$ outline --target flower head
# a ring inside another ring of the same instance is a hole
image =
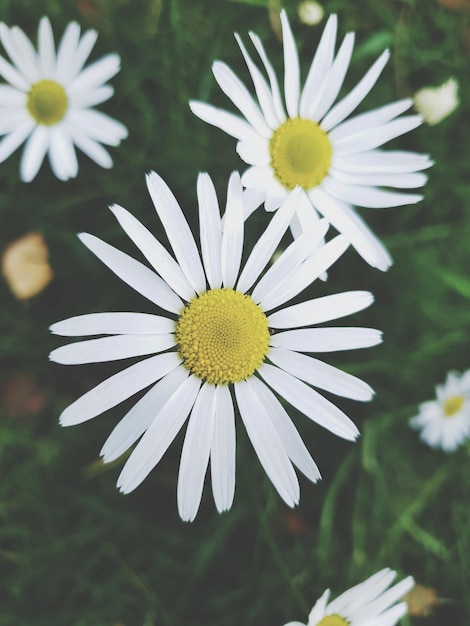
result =
[[[313,253],[327,229],[326,220],[294,241],[266,271],[264,271],[292,218],[300,190],[295,191],[278,211],[249,254],[240,272],[244,236],[243,193],[239,174],[232,174],[228,185],[226,214],[221,218],[214,186],[208,174],[199,175],[198,190],[201,254],[175,197],[162,179],[153,172],[147,178],[148,189],[173,250],[174,257],[124,207],[112,206],[111,211],[152,267],[148,267],[90,234],[80,234],[81,241],[124,281],[162,310],[164,315],[120,312],[83,315],[54,324],[51,331],[62,336],[112,335],[62,346],[51,353],[51,360],[64,364],[79,364],[153,355],[110,377],[70,405],[61,415],[61,424],[66,426],[88,421],[145,388],[151,387],[113,430],[101,451],[105,462],[112,461],[140,439],[118,478],[118,485],[125,494],[136,488],[157,464],[189,416],[182,453],[177,490],[180,517],[191,521],[197,513],[210,458],[214,499],[219,512],[231,508],[235,483],[235,406],[239,412],[250,439],[265,470],[286,503],[292,507],[299,501],[299,486],[292,462],[314,483],[321,475],[278,397],[343,439],[354,440],[359,431],[343,412],[312,388],[316,387],[338,395],[364,401],[370,400],[373,392],[366,383],[304,353],[318,353],[367,347],[381,343],[381,332],[366,328],[311,328],[317,324],[360,311],[374,300],[369,292],[352,291],[284,305],[303,291],[343,253],[349,242],[339,235]]]
[[[420,437],[425,443],[434,448],[441,448],[447,452],[452,452],[460,445],[470,437],[470,369],[461,375],[456,372],[449,372],[444,384],[436,386],[436,400],[424,402],[419,407],[419,413],[410,420],[411,427],[421,430]]]
[[[439,86],[422,88],[415,94],[413,99],[415,108],[422,116],[425,122],[430,125],[436,125],[451,114],[455,110],[459,104],[458,91],[458,81],[454,78],[449,78],[446,82]]]
[[[241,117],[202,102],[192,101],[189,106],[197,116],[237,138],[237,153],[249,166],[242,176],[243,185],[249,190],[253,210],[264,201],[266,210],[277,210],[294,187],[300,186],[308,197],[313,211],[318,211],[339,231],[346,235],[362,257],[370,264],[384,271],[392,264],[389,253],[356,212],[353,205],[380,208],[417,203],[423,195],[392,190],[418,188],[425,184],[427,176],[420,171],[433,165],[428,156],[409,152],[380,150],[383,144],[417,127],[423,121],[420,115],[399,116],[413,105],[412,99],[405,99],[347,119],[372,89],[389,57],[389,50],[383,53],[354,88],[335,104],[349,66],[354,44],[354,33],[347,33],[335,57],[337,19],[334,15],[329,18],[302,89],[298,54],[287,16],[284,10],[281,14],[284,55],[284,99],[274,70],[258,37],[250,31],[250,38],[260,58],[265,76],[252,59],[239,36],[235,36],[247,65],[256,93],[256,100],[228,66],[218,60],[213,64],[213,72],[219,86],[241,112]]]
[[[80,37],[80,28],[77,22],[69,22],[56,52],[52,29],[48,18],[43,17],[39,23],[37,52],[22,30],[17,27],[10,28],[0,22],[0,39],[13,64],[0,57],[0,74],[9,84],[0,86],[0,135],[5,135],[0,142],[0,163],[7,158],[26,140],[20,164],[21,179],[26,182],[33,181],[47,153],[53,171],[57,178],[64,180],[75,177],[79,171],[75,146],[102,167],[109,168],[113,165],[108,151],[100,144],[116,146],[127,136],[127,129],[119,122],[92,107],[111,98],[114,89],[105,83],[119,71],[120,62],[118,54],[110,54],[84,68],[85,63],[93,47],[97,37],[96,31],[89,30]]]
[[[307,626],[394,626],[407,612],[407,606],[405,602],[397,602],[414,587],[414,579],[410,576],[390,587],[396,576],[396,572],[387,568],[380,571],[363,582],[351,588],[332,601],[328,603],[330,590],[326,590],[316,603],[309,615]],[[300,622],[290,622],[284,626],[305,626]]]
[[[27,300],[40,293],[49,284],[53,277],[53,273],[48,261],[49,252],[43,235],[39,233],[29,233],[10,243],[4,251],[2,257],[2,272],[13,294],[20,300]]]

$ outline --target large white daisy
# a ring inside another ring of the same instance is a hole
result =
[[[104,169],[112,167],[113,162],[108,152],[101,144],[116,146],[128,135],[124,125],[92,107],[109,99],[113,94],[113,88],[105,83],[120,70],[120,60],[118,54],[110,54],[82,69],[97,39],[97,31],[89,30],[80,37],[80,26],[75,21],[68,24],[56,53],[52,29],[48,18],[44,17],[40,22],[38,32],[38,52],[22,30],[15,26],[11,28],[0,22],[0,39],[11,60],[12,65],[0,56],[0,74],[9,84],[0,86],[0,135],[5,135],[0,142],[0,162],[4,161],[26,140],[20,164],[20,178],[27,183],[34,179],[47,153],[53,171],[57,178],[64,180],[77,176],[78,164],[74,145]]]
[[[448,373],[445,383],[436,386],[436,399],[421,403],[419,407],[419,413],[410,420],[411,427],[421,431],[420,438],[431,447],[440,448],[446,452],[452,452],[463,443],[470,439],[470,369],[462,374],[453,371]]]
[[[355,211],[354,206],[381,208],[410,204],[422,200],[422,195],[392,190],[423,187],[428,177],[420,171],[433,165],[428,156],[404,151],[385,151],[378,149],[383,144],[415,128],[423,122],[420,115],[398,117],[413,105],[412,99],[405,99],[347,119],[373,87],[389,57],[388,49],[381,55],[355,87],[334,105],[340,91],[350,62],[354,41],[354,33],[347,33],[335,57],[337,19],[334,14],[329,19],[301,90],[299,59],[286,13],[281,11],[284,58],[284,100],[273,68],[258,37],[250,31],[250,37],[265,71],[265,76],[250,56],[239,36],[235,36],[247,65],[256,93],[256,99],[228,66],[217,60],[213,65],[213,73],[221,89],[240,111],[243,117],[198,101],[190,101],[190,107],[197,116],[236,138],[238,155],[250,166],[243,174],[242,182],[249,190],[254,209],[264,201],[267,211],[276,210],[292,189],[298,186],[303,188],[312,206],[342,233],[346,234],[360,255],[370,264],[382,270],[388,269],[392,262],[388,251]]]
[[[226,214],[221,218],[214,186],[208,174],[199,175],[197,187],[199,210],[201,256],[184,215],[170,189],[155,172],[147,176],[147,187],[175,255],[171,256],[157,239],[125,209],[115,205],[110,208],[122,227],[150,264],[152,269],[92,235],[80,234],[81,241],[120,278],[164,311],[164,315],[120,312],[83,315],[54,324],[51,331],[62,336],[113,335],[62,346],[51,353],[50,359],[63,365],[102,362],[154,354],[104,381],[65,409],[59,421],[65,426],[81,423],[98,415],[145,388],[152,386],[115,428],[101,450],[105,462],[115,460],[142,436],[119,476],[118,485],[125,494],[136,488],[156,465],[190,415],[183,447],[177,489],[179,513],[184,520],[192,520],[197,513],[208,463],[210,458],[214,499],[219,512],[231,508],[235,483],[235,434],[234,411],[236,405],[251,441],[265,470],[286,503],[292,507],[299,501],[299,485],[292,463],[314,482],[321,475],[277,395],[337,436],[354,441],[359,430],[343,412],[312,388],[316,387],[338,395],[363,401],[370,400],[374,392],[366,383],[307,354],[374,346],[381,341],[381,333],[375,329],[311,327],[358,311],[370,305],[373,299],[369,292],[354,291],[321,297],[284,307],[322,273],[346,250],[349,241],[341,234],[311,254],[328,227],[324,219],[314,233],[306,233],[293,242],[271,266],[264,272],[292,218],[300,190],[295,191],[272,219],[240,270],[244,235],[243,192],[239,174],[233,173],[228,184]]]
[[[407,612],[407,606],[405,602],[397,602],[414,587],[414,579],[410,576],[391,587],[390,586],[397,575],[395,571],[385,568],[361,583],[351,588],[329,603],[330,589],[326,590],[313,607],[308,619],[307,626],[394,626]],[[284,626],[306,626],[300,622],[294,621]]]

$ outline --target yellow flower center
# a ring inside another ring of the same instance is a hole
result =
[[[278,181],[286,188],[290,190],[299,185],[306,191],[318,185],[327,174],[331,163],[332,149],[328,135],[320,127],[317,123],[305,119],[295,118],[288,119],[274,132],[269,145],[271,160],[271,166]]]
[[[270,338],[267,319],[261,308],[248,296],[232,289],[221,288],[207,291],[193,298],[181,312],[176,324],[176,338],[180,355],[185,367],[196,376],[212,384],[221,384],[225,385],[243,380],[252,375],[262,363],[268,351]]]
[[[444,413],[446,417],[450,417],[454,415],[459,412],[462,408],[464,403],[464,397],[459,395],[455,395],[457,396],[452,396],[447,399],[444,404]]]
[[[349,622],[338,614],[333,614],[324,617],[316,626],[349,626]]]
[[[37,123],[42,125],[51,126],[58,123],[64,116],[67,110],[68,104],[68,99],[63,87],[54,81],[48,80],[41,80],[33,84],[28,94],[27,103],[28,111]]]

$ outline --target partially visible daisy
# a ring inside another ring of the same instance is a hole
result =
[[[330,589],[326,590],[316,603],[309,615],[307,626],[394,626],[407,612],[406,602],[399,602],[414,586],[414,579],[410,576],[391,587],[390,586],[397,575],[395,571],[385,568],[361,583],[351,588],[329,603]],[[285,626],[306,626],[302,623],[297,621],[286,624]]]
[[[250,191],[253,208],[265,201],[266,211],[277,210],[293,188],[300,186],[308,196],[313,209],[328,219],[336,229],[347,236],[360,255],[372,266],[386,271],[392,262],[389,252],[356,212],[353,206],[383,208],[411,204],[421,200],[423,195],[396,191],[422,187],[428,178],[421,171],[433,165],[428,156],[404,151],[384,151],[379,148],[385,143],[419,126],[423,122],[420,115],[399,116],[413,105],[412,99],[405,99],[347,119],[372,89],[389,57],[388,49],[381,55],[355,87],[335,104],[349,65],[354,45],[354,32],[346,35],[335,58],[337,19],[335,15],[329,18],[302,90],[300,84],[299,58],[286,13],[281,11],[284,57],[284,99],[281,93],[275,73],[259,38],[250,31],[250,37],[263,65],[267,79],[252,59],[239,36],[235,34],[255,88],[256,99],[227,65],[217,60],[213,65],[213,73],[221,89],[240,111],[243,117],[198,101],[190,101],[191,110],[203,120],[223,130],[238,140],[237,153],[249,166],[242,176],[243,185]]]
[[[0,22],[0,39],[11,60],[12,65],[0,56],[0,74],[9,84],[0,86],[0,135],[5,135],[0,142],[0,163],[8,158],[22,143],[26,142],[21,159],[20,168],[21,179],[25,182],[33,181],[47,153],[55,176],[64,181],[77,176],[78,164],[74,145],[99,165],[105,168],[112,168],[113,162],[108,152],[101,144],[116,146],[128,135],[124,125],[92,107],[109,99],[113,94],[113,88],[105,83],[119,71],[120,61],[118,54],[110,54],[84,68],[85,63],[97,39],[97,31],[89,30],[80,37],[80,26],[75,22],[69,22],[56,52],[51,24],[46,16],[39,23],[37,52],[22,30],[15,26],[11,28]]]
[[[422,116],[425,122],[429,125],[436,125],[451,114],[459,106],[458,87],[458,81],[454,78],[450,78],[441,85],[436,87],[425,87],[416,92],[413,99],[415,108]]]
[[[452,452],[460,445],[470,438],[470,369],[463,373],[449,372],[444,384],[436,386],[436,399],[422,403],[419,407],[419,413],[410,420],[411,427],[421,431],[420,438],[432,448],[441,448],[447,452]]]
[[[235,484],[235,406],[239,413],[260,461],[284,501],[291,507],[299,501],[299,486],[293,463],[314,483],[321,477],[318,470],[278,396],[330,431],[347,440],[355,440],[359,430],[343,412],[312,388],[316,387],[341,396],[368,402],[374,391],[362,381],[304,353],[319,353],[373,346],[381,342],[381,333],[375,329],[311,327],[359,311],[373,303],[370,292],[354,291],[316,298],[285,306],[325,271],[346,249],[349,241],[340,234],[311,255],[327,228],[326,220],[291,244],[269,268],[264,271],[292,219],[300,189],[294,192],[273,218],[250,253],[240,272],[244,233],[243,192],[239,174],[233,173],[228,184],[226,212],[222,220],[214,187],[208,174],[199,175],[198,186],[201,255],[183,213],[171,191],[155,172],[147,176],[147,187],[175,255],[171,256],[157,239],[125,209],[115,205],[110,208],[124,230],[152,266],[152,270],[91,234],[80,234],[80,240],[123,280],[165,312],[161,315],[119,312],[82,315],[52,325],[51,331],[62,336],[113,335],[63,346],[51,352],[50,360],[70,365],[154,355],[119,372],[79,398],[63,412],[59,421],[65,426],[81,423],[97,416],[147,387],[151,387],[115,428],[101,450],[105,463],[116,459],[141,438],[119,476],[117,485],[125,494],[135,489],[157,464],[189,416],[182,452],[177,490],[179,513],[184,520],[193,520],[198,510],[209,458],[211,462],[212,488],[218,511],[231,508]]]
[[[324,16],[324,8],[319,3],[314,0],[305,0],[298,5],[297,10],[298,16],[300,21],[305,24],[311,26],[316,25],[320,23]]]

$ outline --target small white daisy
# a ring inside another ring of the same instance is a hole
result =
[[[74,145],[104,169],[112,167],[113,162],[108,152],[101,144],[116,146],[128,135],[124,125],[92,107],[109,99],[113,94],[113,88],[105,83],[119,71],[120,61],[118,54],[110,54],[82,69],[97,39],[97,31],[89,30],[80,37],[80,26],[75,21],[68,24],[56,53],[51,25],[47,17],[42,17],[38,31],[38,52],[20,28],[16,27],[10,28],[0,22],[0,39],[13,64],[0,57],[0,74],[9,84],[0,86],[0,135],[4,135],[0,142],[0,162],[4,161],[26,140],[20,164],[20,177],[25,182],[33,181],[47,153],[55,176],[64,181],[77,176],[78,164]]]
[[[326,590],[316,603],[309,615],[307,626],[394,626],[407,612],[407,606],[405,602],[397,602],[414,587],[414,579],[410,576],[390,588],[390,586],[396,576],[396,572],[387,568],[380,571],[363,582],[351,588],[328,604],[330,589]],[[294,621],[284,626],[306,626],[300,622]]]
[[[335,15],[329,18],[302,90],[300,84],[299,58],[286,13],[281,11],[284,57],[284,104],[276,75],[259,38],[250,31],[250,37],[263,65],[267,79],[252,59],[239,36],[235,36],[245,60],[256,92],[256,99],[227,65],[217,60],[213,65],[213,73],[220,87],[245,118],[202,102],[190,101],[191,110],[201,119],[223,130],[238,140],[237,153],[250,167],[243,173],[242,182],[251,194],[252,210],[264,201],[266,210],[276,210],[295,186],[303,187],[313,208],[326,218],[340,232],[346,234],[360,255],[370,264],[382,270],[388,269],[392,262],[389,252],[356,212],[354,206],[381,208],[410,204],[422,200],[422,195],[398,192],[392,190],[423,187],[428,177],[420,171],[433,165],[428,156],[404,151],[381,151],[379,146],[419,126],[423,122],[420,115],[397,117],[413,105],[412,99],[405,99],[347,119],[372,89],[389,57],[388,49],[383,53],[354,88],[335,104],[349,65],[354,45],[354,32],[346,35],[335,58],[337,19]]]
[[[444,384],[436,386],[436,400],[428,401],[419,405],[419,414],[410,419],[410,423],[413,428],[421,430],[420,439],[433,448],[441,448],[447,452],[451,452],[464,442],[470,438],[470,369],[464,373],[449,372]]]
[[[459,85],[455,78],[449,78],[446,82],[439,86],[422,88],[415,94],[413,99],[415,108],[427,124],[432,126],[437,124],[450,115],[459,105],[458,89]]]
[[[157,239],[125,209],[115,205],[110,208],[124,230],[144,255],[152,269],[92,235],[80,234],[81,241],[124,281],[164,311],[164,315],[120,312],[83,315],[54,324],[51,331],[62,336],[114,335],[62,346],[51,353],[50,360],[67,365],[100,362],[155,354],[110,377],[66,408],[59,419],[65,427],[91,419],[146,388],[152,386],[115,428],[101,450],[105,463],[116,459],[142,436],[119,476],[118,485],[125,494],[135,489],[156,465],[190,415],[183,447],[177,489],[179,513],[184,520],[192,520],[197,513],[208,463],[210,458],[214,498],[218,511],[228,510],[233,501],[235,482],[235,434],[234,409],[236,405],[250,439],[265,470],[286,503],[292,507],[299,501],[299,486],[292,462],[312,481],[318,481],[320,473],[277,395],[325,428],[346,440],[355,440],[359,430],[343,412],[311,387],[316,387],[338,395],[368,402],[374,393],[366,383],[307,354],[368,347],[381,343],[381,333],[373,328],[309,328],[363,309],[374,301],[370,292],[351,291],[284,306],[323,273],[348,247],[347,239],[340,234],[312,255],[312,250],[328,228],[326,220],[293,242],[263,274],[292,218],[300,190],[296,190],[279,210],[253,248],[240,272],[244,236],[243,193],[239,174],[233,173],[229,181],[225,217],[221,219],[215,189],[208,174],[200,174],[197,184],[202,262],[194,237],[172,192],[155,172],[147,176],[147,187],[175,255],[171,256]]]

